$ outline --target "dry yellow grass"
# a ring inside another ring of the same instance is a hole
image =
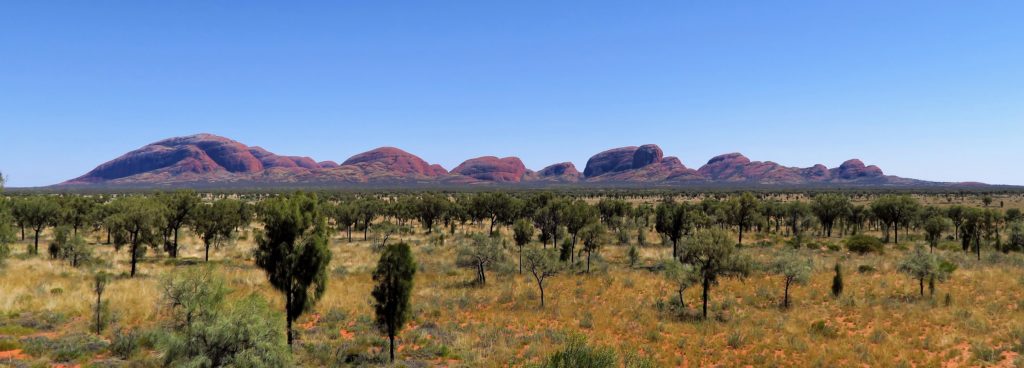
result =
[[[939,284],[936,297],[917,298],[915,282],[895,271],[902,251],[892,250],[883,255],[858,256],[842,251],[801,249],[815,260],[811,281],[792,290],[793,306],[788,310],[780,310],[781,278],[758,270],[746,280],[726,279],[712,290],[712,319],[707,322],[683,318],[669,305],[675,294],[659,274],[641,267],[629,268],[625,259],[626,247],[609,245],[602,251],[603,266],[591,274],[564,273],[549,280],[546,309],[539,308],[534,280],[509,269],[492,273],[486,286],[467,286],[472,272],[454,267],[454,245],[465,231],[485,231],[482,225],[460,231],[442,246],[424,234],[406,236],[421,267],[415,281],[413,319],[400,337],[400,355],[434,366],[501,367],[536,363],[559,348],[568,333],[583,333],[592,343],[610,346],[622,354],[636,353],[664,366],[882,366],[955,367],[988,365],[1021,366],[1015,352],[1024,331],[1024,259],[1018,254],[983,254],[982,262],[944,249],[961,266],[947,283]],[[294,350],[299,365],[316,366],[349,353],[377,358],[384,342],[373,326],[369,292],[373,287],[370,275],[378,257],[367,240],[348,243],[340,235],[330,241],[333,253],[332,274],[325,297],[299,321],[301,345]],[[24,243],[18,243],[0,276],[0,317],[51,311],[69,316],[56,330],[15,331],[0,324],[0,337],[88,331],[93,302],[89,268],[74,269],[59,261],[16,256],[24,251]],[[160,300],[159,277],[186,266],[167,261],[164,255],[151,249],[136,278],[117,277],[105,294],[119,326],[158,327],[166,309]],[[238,297],[254,291],[264,295],[279,310],[284,303],[247,256],[253,246],[251,230],[245,240],[211,253],[212,261]],[[126,254],[97,244],[96,256],[112,261],[107,270],[118,274],[128,270]],[[829,292],[834,263],[844,264],[845,295],[835,300]],[[669,254],[666,247],[643,247],[642,265],[654,265]],[[202,251],[195,237],[185,236],[182,258],[201,260]],[[749,247],[745,251],[765,262],[784,244],[770,247]],[[686,292],[689,309],[699,307],[699,287]],[[861,274],[855,271],[859,265],[872,265],[878,272]],[[823,321],[827,331],[812,330],[813,323]],[[945,305],[944,294],[949,293],[952,304]]]

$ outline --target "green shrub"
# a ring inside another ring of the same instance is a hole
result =
[[[1002,352],[988,344],[983,342],[975,342],[971,344],[971,351],[974,358],[979,361],[987,363],[993,363],[999,360]]]
[[[834,338],[838,337],[838,330],[834,327],[828,325],[822,319],[811,324],[809,332],[813,335],[821,337],[830,338]]]
[[[565,347],[553,354],[541,364],[537,368],[612,368],[618,366],[618,360],[616,354],[612,349],[605,347],[595,347],[588,345],[584,336],[574,335],[569,337]]]
[[[140,349],[139,334],[137,330],[133,329],[125,330],[119,329],[114,332],[109,349],[113,355],[124,360],[128,360],[134,356]]]
[[[25,353],[34,356],[48,356],[58,362],[70,362],[94,355],[107,347],[107,343],[94,335],[77,333],[60,337],[52,340],[45,337],[33,337],[23,340],[24,349]]]
[[[859,254],[876,253],[880,254],[884,253],[884,244],[877,238],[864,235],[854,235],[846,239],[846,247],[849,251],[854,252]]]
[[[224,299],[227,293],[223,280],[207,269],[203,271],[189,271],[164,281],[165,299],[175,307],[174,312],[177,321],[158,342],[166,366],[223,366],[274,367],[290,365],[290,356],[283,334],[282,317],[271,309],[265,300],[256,294],[229,303]]]
[[[859,265],[857,269],[857,272],[861,274],[870,274],[876,272],[877,270],[874,266],[868,265]]]
[[[738,331],[732,331],[729,335],[727,339],[727,344],[730,348],[737,349],[741,348],[744,344],[746,338]]]

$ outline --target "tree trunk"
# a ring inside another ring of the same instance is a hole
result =
[[[390,362],[394,364],[395,358],[395,337],[393,334],[389,334],[389,338],[390,342],[389,346],[390,354]]]
[[[920,278],[919,281],[919,288],[920,296],[924,297],[924,291],[923,293],[924,286],[924,282],[923,284],[924,278]]]
[[[292,302],[292,298],[289,292],[285,292],[286,299],[285,303],[286,321],[286,327],[287,343],[290,349],[292,347],[294,338],[292,328],[293,322],[293,318],[289,315],[291,308]]]
[[[38,253],[38,246],[40,234],[41,230],[36,230],[34,233],[34,243],[33,250],[30,254],[37,255]]]
[[[520,246],[519,249],[519,273],[522,274],[522,246]]]
[[[783,305],[784,309],[788,309],[789,307],[789,303],[788,292],[790,285],[790,281],[787,277],[785,284],[784,298],[784,302]]]
[[[707,320],[708,303],[708,299],[710,284],[708,279],[704,279],[702,286],[702,298],[703,310],[702,314],[704,319]]]
[[[210,246],[208,242],[204,242],[205,248],[205,261],[208,262],[209,260],[209,252]]]
[[[975,249],[977,257],[977,260],[981,261],[980,260],[980,247],[981,245],[980,240],[980,236],[979,234],[976,238],[975,243]],[[37,252],[39,251],[37,250],[36,250]]]
[[[138,245],[134,244],[128,249],[131,251],[131,268],[130,277],[134,277],[136,273],[137,253],[137,249]]]
[[[347,234],[348,242],[351,242],[352,240],[351,232],[352,226],[348,226],[347,229]]]
[[[557,239],[558,231],[558,226],[559,225],[555,224],[552,229],[552,245],[554,249],[558,249],[558,237]]]
[[[574,264],[575,258],[575,250],[576,238],[577,234],[573,232],[572,238],[569,255],[570,253],[570,266]]]
[[[177,258],[178,250],[178,234],[179,230],[175,227],[173,234],[173,243],[172,247],[171,258]]]
[[[588,275],[590,273],[591,259],[591,252],[589,251],[587,251],[587,271]]]
[[[742,245],[743,235],[743,227],[741,224],[739,227],[739,233],[738,242],[741,246]]]
[[[96,312],[95,311],[96,315],[95,314],[96,320],[96,333],[98,336],[101,332],[101,305],[102,307],[101,300],[101,293],[97,293]]]
[[[894,240],[895,244],[898,244],[899,235],[898,232],[899,227],[898,226],[898,222],[895,222],[893,223],[894,227]]]
[[[293,336],[292,325],[293,321],[290,317],[286,317],[287,341],[287,342],[290,348],[293,344],[293,340],[294,338]]]
[[[540,290],[541,308],[544,308],[545,302],[545,298],[544,289],[542,281],[538,278],[536,278],[537,280],[538,286]]]

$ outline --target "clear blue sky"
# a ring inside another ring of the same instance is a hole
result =
[[[280,153],[341,161],[353,154],[384,145],[398,146],[450,169],[468,157],[518,155],[533,169],[568,159],[581,168],[591,154],[611,147],[655,143],[693,168],[715,155],[739,150],[751,158],[801,167],[823,162],[832,168],[851,156],[882,167],[889,174],[932,180],[1024,184],[1024,172],[1018,163],[1024,151],[1024,2],[1020,1],[459,1],[239,2],[217,1],[19,1],[0,4],[0,170],[10,177],[9,186],[47,185],[75,177],[116,156],[162,138],[208,131]]]

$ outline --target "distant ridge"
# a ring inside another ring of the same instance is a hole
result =
[[[582,173],[570,162],[557,163],[536,171],[528,170],[519,158],[486,156],[468,160],[449,171],[436,164],[431,164],[415,155],[394,147],[383,147],[355,155],[340,164],[333,161],[316,161],[309,157],[282,156],[217,135],[203,133],[189,136],[171,138],[152,143],[107,162],[81,176],[56,185],[60,187],[97,187],[108,186],[147,187],[282,186],[313,187],[387,185],[420,185],[443,186],[479,185],[519,185],[540,186],[558,184],[585,186],[616,185],[675,187],[753,186],[864,187],[964,186],[985,185],[978,183],[950,183],[932,182],[885,175],[878,166],[864,164],[860,159],[851,159],[832,169],[820,164],[808,168],[788,167],[769,161],[752,161],[740,153],[730,153],[714,157],[698,169],[686,168],[677,157],[665,157],[661,148],[653,144],[615,148],[598,153],[589,159]]]

